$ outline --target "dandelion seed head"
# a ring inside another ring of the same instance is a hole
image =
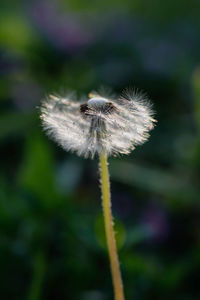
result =
[[[79,155],[86,157],[93,157],[97,154],[105,152],[109,155],[128,154],[134,149],[136,145],[142,144],[149,138],[149,131],[153,129],[155,121],[153,117],[153,112],[151,106],[144,95],[131,91],[126,91],[122,96],[115,99],[111,99],[103,95],[102,96],[95,92],[90,93],[88,101],[80,102],[74,100],[69,97],[64,98],[52,95],[42,102],[41,117],[44,128],[51,137],[66,150],[75,152]]]

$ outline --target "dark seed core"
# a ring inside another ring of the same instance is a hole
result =
[[[108,102],[103,105],[98,107],[98,106],[93,108],[89,107],[87,103],[81,104],[80,107],[80,112],[85,115],[87,116],[88,115],[94,115],[96,111],[97,112],[100,112],[104,114],[109,114],[113,113],[116,109],[116,108],[112,102]]]

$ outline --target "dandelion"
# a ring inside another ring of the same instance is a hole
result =
[[[117,300],[125,300],[124,295],[114,232],[112,218],[109,175],[108,168],[107,157],[112,155],[115,156],[121,154],[129,154],[136,146],[144,143],[149,138],[149,131],[153,129],[155,121],[151,107],[148,101],[144,95],[132,91],[127,91],[120,97],[107,97],[95,92],[90,93],[87,101],[78,102],[70,97],[63,98],[58,96],[51,95],[43,102],[41,111],[42,111],[41,117],[44,128],[51,137],[66,150],[74,152],[81,156],[94,158],[96,154],[99,155],[102,198],[105,227],[106,236],[108,247],[111,269],[115,298]]]

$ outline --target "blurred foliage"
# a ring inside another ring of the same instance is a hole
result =
[[[1,154],[0,183],[0,252],[1,274],[0,283],[1,299],[51,300],[55,299],[92,300],[112,300],[112,288],[102,220],[97,161],[84,160],[64,151],[48,139],[42,131],[39,115],[40,101],[50,92],[57,92],[65,95],[68,91],[76,90],[78,97],[102,86],[110,87],[117,93],[128,85],[146,91],[153,101],[158,123],[148,143],[136,149],[130,156],[110,159],[113,209],[115,218],[117,239],[126,295],[126,299],[160,299],[195,300],[200,298],[200,209],[199,205],[200,129],[200,55],[200,2],[195,0],[145,1],[65,1],[8,1],[2,0],[0,6],[0,147]]]

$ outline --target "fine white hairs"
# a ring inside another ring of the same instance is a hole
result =
[[[44,128],[50,136],[66,150],[75,152],[79,155],[86,157],[93,157],[97,154],[107,153],[107,155],[127,154],[134,149],[136,145],[144,143],[149,137],[149,131],[153,129],[155,121],[150,103],[143,94],[130,91],[123,93],[123,96],[113,98],[102,96],[96,92],[89,94],[88,100],[84,102],[79,102],[69,97],[64,97],[50,95],[47,99],[43,101],[41,117]]]

